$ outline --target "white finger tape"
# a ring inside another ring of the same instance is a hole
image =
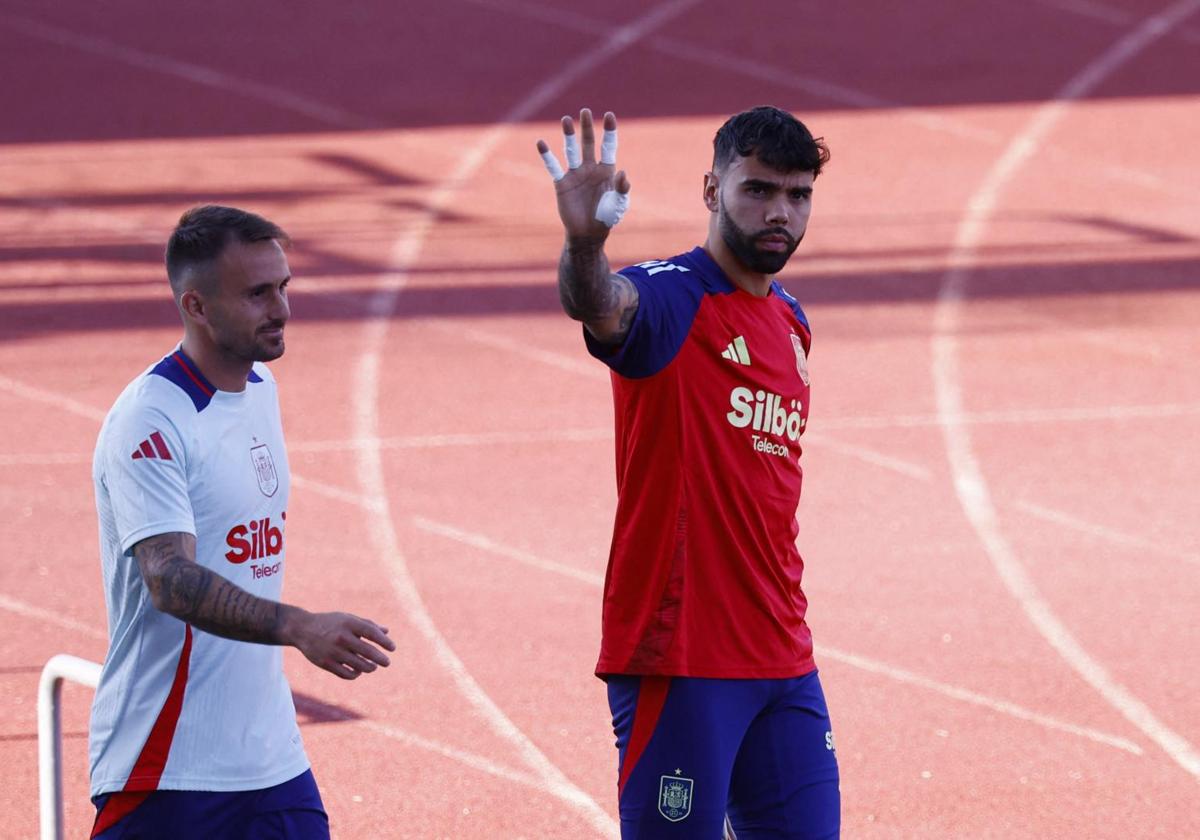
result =
[[[560,164],[552,151],[548,150],[540,154],[547,170],[555,182],[561,180],[565,174]]]
[[[564,135],[565,156],[569,169],[576,169],[580,167],[582,162],[582,155],[578,135],[574,134]]]
[[[615,165],[618,141],[617,140],[617,130],[605,130],[603,134],[601,148],[601,164]]]
[[[618,224],[628,209],[630,201],[629,195],[615,190],[609,190],[604,193],[598,203],[594,218],[611,228]]]

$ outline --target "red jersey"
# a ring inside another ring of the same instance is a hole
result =
[[[787,678],[813,671],[811,634],[805,620],[807,602],[801,588],[803,563],[795,543],[798,531],[795,514],[801,492],[800,439],[807,422],[810,389],[806,362],[811,333],[801,307],[775,282],[761,299],[736,287],[701,247],[690,253],[621,270],[639,290],[639,306],[626,341],[616,349],[598,344],[584,330],[590,352],[611,367],[615,410],[618,505],[604,590],[601,651],[596,673],[648,674],[716,678]]]

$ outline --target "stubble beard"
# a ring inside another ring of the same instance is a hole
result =
[[[802,240],[803,234],[793,240],[790,234],[779,228],[768,229],[749,235],[737,225],[726,211],[723,200],[720,205],[719,228],[723,241],[736,258],[750,271],[766,275],[773,275],[782,270]],[[789,246],[784,252],[768,252],[758,249],[755,242],[760,236],[779,234],[789,237]]]
[[[282,356],[285,350],[285,342],[282,336],[277,340],[269,339],[256,331],[251,338],[242,339],[226,335],[217,337],[216,346],[228,357],[246,363],[274,361]]]

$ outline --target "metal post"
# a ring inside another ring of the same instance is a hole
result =
[[[101,664],[66,654],[59,654],[52,657],[43,668],[38,688],[38,724],[40,831],[41,840],[63,840],[63,807],[61,773],[61,721],[60,702],[62,681],[66,679],[94,688],[98,685],[101,671]]]

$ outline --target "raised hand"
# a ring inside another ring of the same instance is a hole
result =
[[[616,170],[617,126],[615,115],[611,112],[605,113],[600,160],[596,161],[593,119],[590,110],[585,108],[580,111],[578,136],[573,119],[567,115],[562,118],[565,155],[568,169],[564,171],[546,142],[538,139],[536,147],[555,183],[558,209],[568,241],[588,241],[603,242],[628,207],[630,184],[625,172]]]

